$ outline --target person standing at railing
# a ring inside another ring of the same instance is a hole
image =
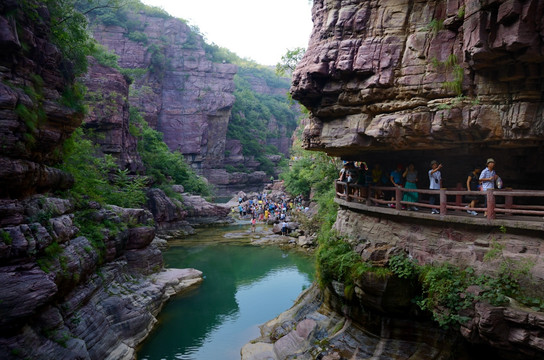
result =
[[[344,163],[343,167],[340,171],[338,180],[342,182],[346,182],[348,175],[349,163],[347,162],[345,163]]]
[[[405,189],[417,189],[418,173],[413,163],[409,163],[408,167],[406,169],[402,175],[405,180]],[[405,192],[403,196],[403,201],[410,202],[414,202],[414,203],[418,202],[419,196],[418,192]],[[420,210],[415,206],[408,206],[408,210],[412,210],[416,211]]]
[[[381,180],[383,173],[380,163],[376,163],[373,168],[371,173],[372,179],[372,185],[375,186],[381,186]],[[381,190],[376,190],[375,197],[376,199],[381,198],[383,194]]]
[[[434,190],[440,190],[442,182],[441,174],[440,169],[442,168],[442,164],[438,164],[437,160],[433,160],[431,163],[431,169],[428,173],[430,185],[429,183],[429,189]],[[429,197],[429,203],[432,205],[436,205],[438,195],[432,194]],[[431,211],[432,214],[437,214],[440,212],[436,209],[434,207]]]
[[[498,177],[494,169],[495,165],[495,162],[493,158],[488,158],[486,163],[487,167],[481,172],[479,179],[482,185],[482,191],[486,192],[489,189],[495,189],[495,181]],[[487,196],[484,196],[484,207],[487,207]],[[486,213],[483,215],[487,215],[487,211]]]
[[[402,164],[398,163],[400,164],[397,164],[396,169],[391,172],[390,175],[390,180],[391,184],[395,187],[402,187],[402,178],[403,180],[402,171]],[[395,202],[395,192],[391,192],[391,201]],[[396,205],[392,204],[389,204],[390,207],[394,207]]]
[[[474,166],[472,171],[468,174],[466,182],[467,191],[479,191],[479,176],[481,172],[481,167],[477,165]],[[465,198],[468,201],[470,201],[469,208],[466,212],[475,216],[479,214],[475,211],[470,209],[475,208],[477,204],[479,199],[479,195],[466,195]]]

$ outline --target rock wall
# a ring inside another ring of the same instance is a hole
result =
[[[544,5],[541,1],[466,1],[458,0],[436,1],[382,0],[378,1],[316,0],[312,12],[314,27],[307,52],[294,73],[291,94],[311,111],[311,115],[303,134],[304,147],[346,159],[367,161],[371,165],[381,163],[386,168],[414,161],[421,172],[427,170],[430,160],[436,159],[445,164],[444,171],[448,171],[445,186],[452,187],[464,181],[473,164],[484,164],[486,157],[494,157],[511,185],[521,188],[543,188],[531,179],[544,176],[543,150],[544,138],[544,43],[543,31]],[[405,347],[402,355],[386,353],[389,348],[399,349],[404,346],[395,342],[407,334],[419,334],[417,328],[423,320],[412,308],[410,283],[396,279],[365,276],[355,282],[353,296],[346,296],[344,284],[334,282],[323,291],[325,305],[333,309],[330,313],[325,310],[310,318],[344,316],[380,339],[381,344],[362,357],[399,358],[467,358],[492,357],[509,359],[544,358],[542,343],[542,314],[516,305],[497,307],[478,301],[463,315],[471,319],[449,334],[437,349],[459,342],[468,353],[444,352],[428,349],[422,357],[417,349]],[[499,264],[482,260],[495,243],[500,245],[504,258],[535,263],[531,270],[535,283],[523,285],[542,297],[540,286],[543,276],[541,232],[508,232],[503,234],[486,227],[456,227],[428,222],[406,221],[396,218],[341,209],[334,227],[363,259],[376,266],[384,266],[395,252],[405,252],[423,264],[450,262],[462,267],[471,266],[479,273],[496,273]],[[322,358],[358,358],[358,343],[369,344],[369,340],[348,338],[347,342],[333,342],[334,347]],[[302,347],[288,354],[316,356],[307,346],[324,326],[315,328],[314,333],[291,335]],[[441,341],[436,328],[430,324],[426,330],[437,344]],[[275,333],[264,327],[262,337],[274,339]],[[274,345],[272,358],[281,358],[277,345],[280,339]]]
[[[539,285],[544,280],[544,263],[540,256],[544,245],[541,240],[541,232],[507,230],[506,232],[480,226],[466,227],[451,226],[446,223],[407,220],[393,216],[389,217],[385,216],[377,217],[373,214],[360,213],[340,208],[334,229],[348,240],[353,249],[365,260],[376,266],[385,266],[392,255],[402,252],[407,254],[421,265],[432,264],[450,263],[462,268],[471,267],[479,274],[486,273],[496,275],[502,259],[498,258],[493,260],[484,256],[494,248],[500,248],[502,256],[511,262],[511,268],[517,264],[531,264],[529,282],[521,285],[526,289],[533,289],[533,296],[542,298],[544,293]],[[493,306],[484,301],[475,301],[474,307],[463,311],[463,315],[469,317],[468,321],[461,324],[459,334],[470,344],[485,344],[491,352],[497,352],[497,357],[507,359],[544,358],[544,347],[538,344],[542,343],[543,314],[511,302],[509,306]],[[384,313],[393,317],[408,313],[414,305],[411,300],[415,294],[409,282],[393,277],[385,280],[370,274],[357,281],[348,314],[359,323],[365,324],[371,312]],[[346,297],[340,285],[332,290],[341,299]],[[337,300],[337,310],[345,311],[341,306],[344,300]]]
[[[164,302],[173,294],[202,281],[201,273],[193,269],[171,269],[161,272],[163,264],[161,252],[153,242],[155,230],[151,213],[142,209],[104,208],[93,202],[76,206],[71,201],[42,194],[70,188],[74,178],[51,166],[60,161],[61,147],[64,141],[81,123],[83,116],[82,108],[68,106],[76,91],[70,65],[50,39],[51,34],[48,9],[40,3],[5,1],[0,4],[0,127],[2,147],[0,154],[0,281],[0,352],[2,359],[130,359],[134,357],[136,347],[149,333]],[[134,141],[127,136],[127,109],[121,98],[126,95],[126,84],[119,73],[94,64],[87,82],[91,91],[89,97],[102,95],[102,85],[108,89],[106,100],[111,108],[100,107],[87,118],[87,125],[95,126],[98,121],[106,123],[102,146],[104,152],[116,154],[121,163],[137,170],[140,166],[134,155]]]
[[[2,227],[0,245],[0,280],[4,287],[0,295],[0,351],[6,359],[134,359],[136,346],[146,338],[156,321],[157,314],[170,296],[202,281],[201,272],[193,269],[170,269],[162,271],[162,253],[152,242],[155,236],[155,228],[144,225],[152,221],[152,215],[144,209],[98,208],[88,213],[85,221],[96,223],[101,235],[99,239],[81,235],[79,228],[75,226],[75,215],[82,221],[81,214],[74,215],[74,206],[68,200],[38,196],[24,200],[24,208],[28,221],[22,224]],[[106,223],[120,225],[113,229],[103,228]]]
[[[196,169],[201,169],[220,166],[224,156],[226,133],[231,108],[234,101],[234,87],[233,78],[236,72],[236,65],[215,63],[208,59],[200,41],[187,24],[178,19],[147,16],[142,13],[129,13],[133,20],[143,25],[142,29],[148,40],[144,43],[129,39],[127,30],[120,27],[96,24],[93,32],[95,39],[119,56],[119,65],[124,68],[137,69],[152,69],[149,73],[135,79],[134,90],[131,94],[130,104],[139,108],[149,125],[164,134],[164,140],[171,150],[179,150]],[[163,61],[162,67],[158,67],[157,61]]]
[[[119,65],[134,77],[129,97],[130,105],[139,109],[150,126],[164,134],[164,140],[172,151],[180,151],[198,174],[203,175],[214,185],[218,196],[231,196],[239,190],[259,190],[270,177],[256,169],[262,164],[255,159],[255,154],[244,156],[239,142],[227,138],[227,130],[232,108],[235,101],[235,86],[234,77],[238,71],[243,71],[243,78],[253,92],[271,97],[287,95],[286,85],[273,78],[275,83],[247,69],[240,70],[237,66],[224,62],[218,63],[210,60],[211,55],[205,51],[206,45],[202,37],[182,20],[169,17],[157,17],[148,15],[143,11],[137,12],[127,11],[125,15],[136,30],[117,26],[105,26],[97,19],[91,19],[95,39],[119,56]],[[291,144],[291,130],[271,114],[271,119],[259,119],[268,123],[269,134],[262,145],[273,145],[288,158]],[[232,166],[243,171],[225,171],[225,166]],[[275,168],[280,159],[272,159]],[[139,39],[134,37],[135,33],[141,34]],[[249,178],[245,172],[251,172]]]
[[[116,69],[101,65],[93,58],[89,57],[89,68],[82,81],[87,88],[85,99],[88,109],[87,115],[84,120],[85,128],[91,129],[93,143],[98,144],[103,154],[111,154],[116,159],[120,169],[128,169],[132,173],[140,173],[144,171],[144,166],[137,150],[137,139],[129,131],[129,105],[128,101],[129,87],[125,78]]]
[[[71,82],[59,50],[49,41],[46,20],[31,22],[24,18],[22,8],[15,3],[7,1],[0,4],[0,80],[0,199],[14,199],[50,189],[70,187],[73,181],[71,176],[50,166],[59,160],[61,146],[64,141],[81,123],[83,114],[65,105],[62,94],[70,88]],[[49,13],[42,7],[38,6],[34,11],[35,15],[47,19]]]
[[[379,162],[394,158],[407,162],[414,153],[422,156],[427,164],[441,149],[442,162],[449,163],[448,155],[459,155],[463,159],[451,159],[455,166],[466,166],[476,160],[482,162],[491,155],[500,163],[511,165],[510,151],[515,151],[520,162],[519,174],[511,180],[516,183],[529,176],[525,168],[541,176],[544,172],[544,166],[540,159],[544,137],[544,41],[542,35],[544,8],[542,1],[407,1],[333,1],[315,1],[312,14],[314,27],[306,54],[293,75],[291,94],[312,112],[311,122],[305,129],[303,142],[307,149],[325,151],[333,156]]]

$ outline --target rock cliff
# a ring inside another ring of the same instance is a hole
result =
[[[0,154],[0,281],[0,353],[3,359],[129,359],[134,357],[135,348],[147,335],[156,321],[155,317],[166,300],[173,294],[202,281],[201,273],[193,269],[170,269],[162,272],[162,255],[153,241],[155,234],[152,215],[146,210],[105,207],[93,202],[76,203],[50,194],[73,186],[73,177],[53,167],[61,158],[63,141],[82,123],[83,113],[70,63],[51,41],[50,14],[47,7],[37,2],[3,1],[0,5],[0,124],[2,147]],[[88,84],[91,91],[98,91],[104,82],[120,92],[105,99],[112,108],[106,109],[102,107],[87,118],[88,125],[107,119],[109,126],[101,144],[104,152],[116,154],[124,166],[139,168],[138,161],[132,158],[135,143],[127,136],[126,109],[118,99],[127,88],[121,74],[95,64],[90,71],[96,76]]]
[[[93,31],[96,40],[119,56],[119,64],[122,68],[141,69],[144,74],[136,75],[130,99],[131,105],[138,107],[150,125],[164,134],[164,140],[171,150],[179,150],[196,169],[219,166],[224,156],[226,133],[231,108],[234,101],[234,87],[233,78],[236,72],[236,66],[231,64],[214,63],[208,59],[200,41],[187,24],[178,19],[149,16],[142,12],[132,13],[128,14],[134,22],[138,23],[147,40],[138,41],[130,39],[125,28],[118,26],[107,26],[97,23]]]
[[[426,163],[434,156],[458,167],[493,156],[504,165],[520,164],[518,168],[507,175],[512,185],[517,186],[531,173],[543,174],[544,166],[540,159],[544,136],[544,104],[543,100],[544,44],[542,35],[544,6],[541,1],[409,1],[315,1],[313,10],[314,27],[306,54],[293,75],[292,96],[311,110],[311,120],[304,133],[304,146],[311,150],[321,150],[335,156],[381,162],[396,161]],[[452,173],[450,177],[462,177],[462,172]]]
[[[23,10],[11,2],[3,2],[0,6],[0,45],[2,49],[0,56],[0,112],[1,116],[0,129],[1,152],[0,157],[0,199],[13,199],[49,189],[69,187],[74,180],[69,175],[50,166],[59,160],[61,144],[81,123],[83,113],[67,105],[66,96],[71,90],[71,81],[63,70],[65,65],[58,49],[48,41],[48,26],[43,22],[32,23],[20,21],[16,15],[9,16],[5,14],[13,11],[20,16]],[[35,13],[47,17],[47,12],[39,6]]]
[[[215,187],[218,196],[230,196],[240,190],[257,190],[273,175],[278,175],[277,165],[282,157],[262,158],[267,146],[272,146],[288,158],[291,142],[290,138],[295,126],[295,108],[285,112],[288,83],[287,79],[277,79],[271,70],[256,66],[235,65],[230,63],[232,56],[225,60],[216,60],[213,45],[207,45],[201,35],[184,21],[164,14],[144,10],[123,9],[109,13],[107,17],[90,14],[93,34],[97,41],[119,56],[119,64],[123,72],[134,79],[130,87],[129,101],[131,106],[139,110],[151,127],[163,133],[165,142],[172,151],[180,151],[197,173],[206,177]],[[253,136],[259,141],[250,148],[258,147],[259,151],[248,150],[251,145],[239,143],[240,135],[230,136],[234,116],[239,116],[249,123],[241,126],[246,137],[249,127],[260,130]],[[259,116],[254,119],[247,119],[241,112],[255,105]],[[240,100],[241,95],[244,103],[233,113],[233,105]],[[265,108],[266,114],[259,113]]]
[[[293,75],[291,94],[311,111],[303,136],[303,144],[308,150],[323,151],[333,156],[391,166],[412,161],[425,170],[430,160],[437,159],[445,163],[446,187],[465,180],[471,164],[482,164],[487,157],[495,157],[510,186],[525,188],[543,188],[529,176],[544,176],[544,164],[541,160],[544,141],[544,49],[543,26],[544,4],[540,1],[349,1],[316,1],[313,8],[314,27],[306,54]],[[475,300],[458,315],[467,318],[454,330],[441,330],[410,301],[421,290],[406,280],[364,271],[350,285],[331,280],[320,292],[312,295],[285,317],[281,316],[262,327],[262,341],[245,347],[242,353],[244,359],[258,358],[264,354],[271,358],[371,358],[390,359],[407,358],[466,359],[488,357],[509,359],[544,358],[542,343],[542,312],[522,306],[511,299],[499,307],[477,296],[483,290],[477,286],[465,289],[462,296]],[[450,226],[446,223],[421,222],[341,207],[333,228],[366,263],[379,267],[386,266],[395,253],[404,253],[421,264],[452,264],[496,277],[504,264],[529,263],[534,282],[521,285],[542,299],[541,283],[543,276],[541,231],[508,230],[505,234],[487,227]],[[314,306],[318,311],[302,316],[301,306]],[[503,262],[490,260],[493,249],[503,257]]]
[[[120,72],[113,68],[101,65],[93,58],[89,57],[89,69],[81,80],[87,88],[85,96],[88,112],[84,120],[85,128],[90,130],[93,142],[98,145],[103,154],[111,154],[116,159],[120,169],[128,169],[132,173],[143,173],[144,166],[137,150],[137,139],[129,130],[129,87],[126,80]]]

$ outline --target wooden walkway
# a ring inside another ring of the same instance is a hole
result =
[[[360,210],[412,218],[428,219],[466,224],[514,228],[540,231],[544,231],[544,204],[544,191],[530,190],[513,190],[509,189],[501,190],[496,189],[485,192],[478,192],[455,189],[444,189],[436,190],[370,186],[368,187],[336,181],[336,202],[340,205]],[[440,200],[438,204],[432,205],[427,202],[418,201],[417,203],[402,201],[404,192],[417,192],[421,200],[422,195],[434,195]],[[469,209],[478,213],[476,216],[467,213],[467,203],[462,200],[465,195],[480,195],[483,204],[484,195],[487,199],[487,206]],[[385,198],[394,196],[394,200],[385,200],[376,196],[381,193],[387,194]],[[524,205],[527,201],[529,197],[531,205]],[[414,212],[413,207],[419,209]],[[432,209],[438,212],[433,214]]]

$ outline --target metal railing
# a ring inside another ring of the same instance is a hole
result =
[[[544,204],[544,191],[538,190],[490,189],[486,191],[472,191],[462,190],[459,186],[456,190],[443,188],[439,190],[421,189],[415,189],[400,187],[372,186],[365,186],[336,180],[336,196],[348,202],[355,202],[364,203],[369,206],[385,205],[401,210],[405,207],[415,207],[437,209],[442,217],[453,211],[463,211],[470,210],[479,213],[483,212],[488,219],[495,219],[497,214],[513,215],[544,216],[544,205],[531,205],[520,202],[516,203],[516,199],[526,198],[537,199],[536,203]],[[434,195],[439,199],[439,203],[434,205],[427,202],[410,202],[402,200],[404,193],[415,193],[429,195]],[[467,203],[463,202],[463,197],[467,195],[474,196],[480,196],[481,202],[486,198],[486,207],[467,208]],[[394,200],[387,200],[379,197],[380,192],[394,196]],[[496,198],[505,199],[499,203]],[[455,201],[447,201],[453,197]]]

